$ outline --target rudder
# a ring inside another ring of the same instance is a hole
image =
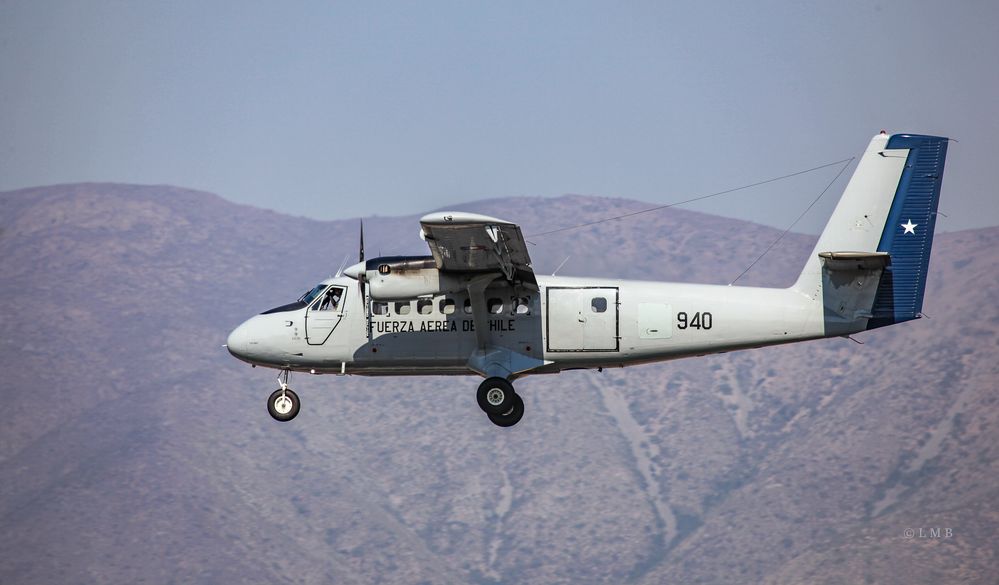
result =
[[[886,146],[888,150],[908,149],[907,158],[877,250],[890,254],[891,259],[881,278],[867,328],[871,329],[918,318],[921,311],[946,156],[948,139],[934,136],[902,134],[891,136]]]

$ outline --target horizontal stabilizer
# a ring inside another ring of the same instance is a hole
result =
[[[823,260],[823,265],[826,269],[834,271],[864,271],[883,270],[890,262],[890,255],[886,253],[874,252],[823,252],[818,255]]]

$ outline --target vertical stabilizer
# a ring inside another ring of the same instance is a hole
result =
[[[860,161],[826,227],[822,233],[794,288],[814,298],[823,298],[827,307],[839,301],[833,297],[841,293],[823,289],[823,262],[819,255],[831,253],[885,253],[889,256],[868,314],[867,329],[874,328],[917,318],[921,309],[947,147],[947,139],[933,136],[902,134],[888,136],[883,134],[874,137]]]

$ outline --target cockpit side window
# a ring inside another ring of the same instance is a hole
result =
[[[338,287],[330,287],[316,303],[313,307],[315,310],[322,311],[334,311],[338,309],[340,301],[342,297],[343,289]]]

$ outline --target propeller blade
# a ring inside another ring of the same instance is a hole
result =
[[[360,222],[359,256],[359,262],[364,263],[364,246],[363,223],[363,218]],[[359,285],[359,291],[362,298],[362,303],[366,300],[366,285],[363,270],[358,279]]]

